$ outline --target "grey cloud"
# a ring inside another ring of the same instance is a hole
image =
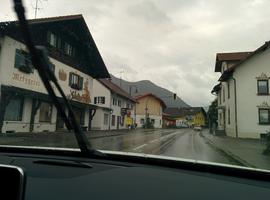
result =
[[[82,13],[84,16],[99,49],[110,72],[118,76],[120,71],[124,71],[123,77],[131,81],[148,79],[161,86],[176,92],[188,103],[195,106],[206,105],[216,97],[209,93],[217,81],[219,74],[214,73],[215,52],[253,50],[269,39],[270,25],[270,15],[269,11],[270,1],[264,0],[228,0],[224,1],[208,0],[141,0],[137,1],[117,0],[79,0],[75,2],[58,0],[45,2],[42,9],[39,13],[40,17]],[[0,19],[5,20],[15,18],[9,0],[5,0],[1,2]],[[34,16],[30,1],[27,1],[29,16]]]
[[[170,20],[166,13],[164,12],[159,8],[157,6],[154,2],[147,0],[145,1],[140,1],[140,2],[130,6],[127,10],[128,14],[129,14],[133,17],[140,18],[145,21],[147,22],[156,23],[166,23],[170,22]]]

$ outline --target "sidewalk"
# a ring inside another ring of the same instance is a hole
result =
[[[95,138],[108,137],[120,135],[127,134],[135,132],[135,130],[119,129],[121,130],[93,130],[85,132],[88,138]],[[65,131],[47,132],[36,132],[28,133],[30,132],[20,133],[2,133],[2,136],[15,137],[24,137],[22,136],[30,137],[34,137],[38,136],[39,137],[53,135],[55,136],[60,135],[65,135],[74,134],[73,131],[69,131],[71,132],[65,130]]]
[[[264,155],[262,154],[263,150],[267,147],[259,140],[255,139],[240,139],[232,138],[225,136],[215,136],[209,133],[206,130],[201,133],[201,136],[205,138],[209,143],[219,150],[223,151],[226,154],[236,160],[244,166],[257,168],[266,169],[270,170],[270,156]]]

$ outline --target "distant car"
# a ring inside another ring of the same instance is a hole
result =
[[[186,124],[181,124],[177,127],[182,128],[187,128],[190,127]]]
[[[198,125],[196,127],[195,125],[193,129],[196,131],[201,131],[202,129],[202,127]]]

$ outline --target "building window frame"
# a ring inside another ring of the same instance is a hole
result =
[[[115,126],[115,124],[116,116],[114,115],[112,115],[111,125],[114,126]]]
[[[47,42],[48,42],[50,46],[57,48],[57,46],[59,46],[57,39],[58,41],[58,39],[57,35],[54,33],[50,31],[48,31],[48,35]]]
[[[106,125],[110,124],[109,123],[109,114],[108,113],[104,113],[104,117],[103,115],[104,119],[103,124]]]
[[[53,107],[52,103],[44,101],[42,101],[39,108],[39,122],[50,123],[51,123],[52,117]],[[50,116],[46,119],[41,119],[41,110],[43,105],[45,105],[45,104],[49,105],[49,111],[48,109],[49,115]]]
[[[64,42],[64,53],[69,56],[74,56],[74,52],[76,52],[74,50],[74,46],[73,46],[69,43],[68,42]]]
[[[33,73],[34,72],[34,68],[32,64],[31,57],[29,53],[21,49],[16,49],[15,54],[15,58],[14,67],[18,69],[19,71],[29,74],[29,73]]]
[[[8,105],[6,105],[6,108],[4,117],[4,121],[22,121],[23,116],[24,104],[24,97],[22,96],[14,96],[16,97],[12,97],[9,101]],[[9,105],[12,100],[19,100],[19,109],[15,109],[19,111],[18,113],[18,117],[16,119],[14,118],[8,118],[7,114],[8,112],[7,108],[8,108]]]
[[[118,100],[117,103],[117,104],[120,108],[122,103],[121,101],[122,100]]]
[[[69,86],[74,89],[78,90],[82,90],[83,88],[83,77],[82,77],[79,75],[72,72],[70,72],[69,75]]]
[[[270,108],[259,108],[258,111],[259,124],[262,125],[269,125],[270,123]],[[262,111],[266,111],[267,113],[267,118],[268,118],[266,122],[261,119],[261,113]]]
[[[257,94],[260,95],[269,95],[269,83],[268,79],[260,79],[258,80],[257,81]],[[266,84],[266,90],[268,91],[264,92],[260,91],[260,87],[259,83],[261,82],[265,82]]]
[[[117,99],[116,98],[112,98],[112,103],[115,107],[117,104]]]
[[[98,97],[94,97],[94,104],[105,104],[105,97],[103,96],[96,96]]]

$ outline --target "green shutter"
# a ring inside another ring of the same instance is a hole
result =
[[[15,63],[14,67],[18,69],[19,69],[21,65],[25,62],[25,58],[21,51],[22,50],[16,49],[15,56]]]
[[[83,77],[79,77],[79,89],[82,89],[83,87]]]

